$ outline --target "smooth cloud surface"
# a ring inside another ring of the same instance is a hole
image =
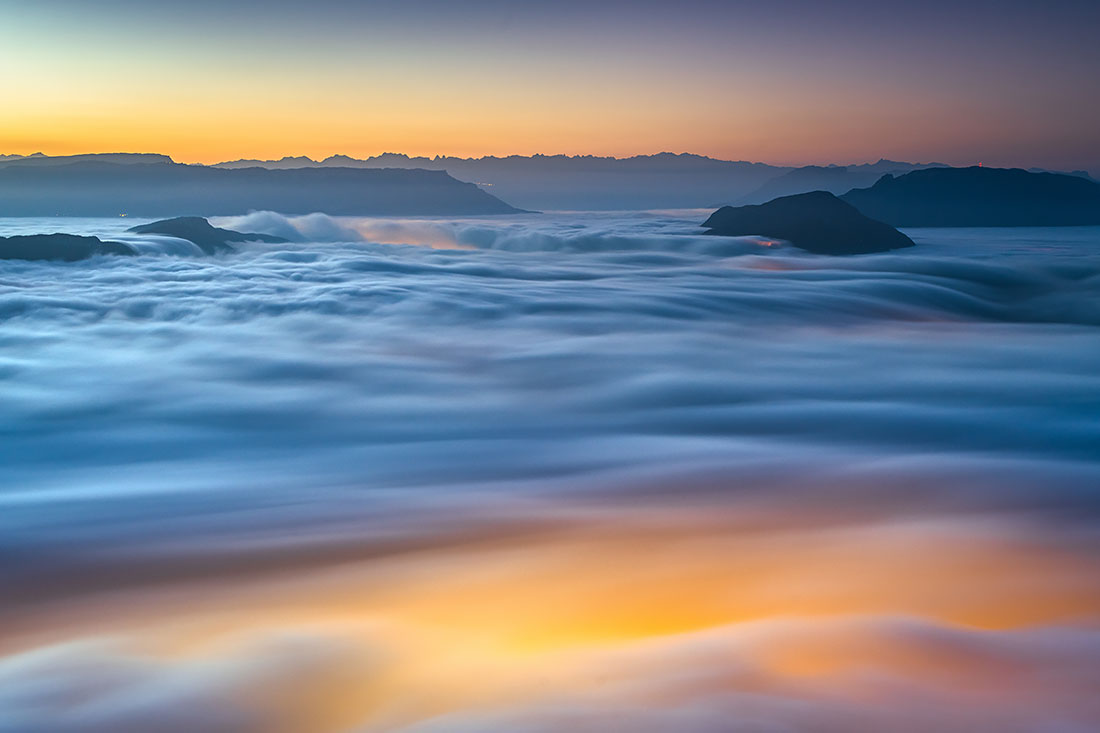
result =
[[[767,241],[699,236],[694,211],[631,215],[529,216],[495,220],[372,220],[254,214],[216,224],[288,236],[293,244],[244,244],[235,253],[201,258],[170,238],[144,238],[142,256],[69,263],[0,262],[0,596],[0,731],[181,729],[186,730],[728,730],[1087,730],[1097,725],[1096,556],[1100,525],[1100,236],[1097,229],[912,231],[918,246],[902,255],[820,258]],[[114,237],[125,225],[107,220],[2,221],[0,234],[60,230]]]

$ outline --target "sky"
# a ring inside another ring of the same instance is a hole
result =
[[[0,0],[0,153],[161,152],[185,162],[343,153],[361,157],[388,151],[419,155],[593,154],[623,156],[669,151],[784,164],[845,163],[890,159],[1100,171],[1100,2],[816,2],[612,1],[504,2],[231,0],[160,3],[131,0]]]

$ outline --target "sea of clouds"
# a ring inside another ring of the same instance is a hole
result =
[[[215,224],[285,237],[290,244],[244,244],[234,253],[204,258],[179,239],[125,235],[123,222],[103,220],[5,220],[0,235],[61,230],[132,242],[142,254],[72,263],[0,262],[0,623],[109,594],[211,579],[238,582],[272,574],[314,572],[395,552],[440,552],[473,539],[630,514],[692,508],[724,518],[730,528],[857,527],[944,520],[1045,543],[1077,561],[1096,552],[1100,534],[1100,228],[1024,230],[912,230],[917,247],[899,254],[841,258],[811,256],[774,241],[701,236],[698,212],[524,216],[487,220],[289,218],[262,211]],[[527,705],[453,711],[416,724],[413,730],[1034,730],[1046,721],[1083,732],[1100,719],[1086,687],[1098,674],[1095,607],[1076,618],[1048,618],[1041,628],[980,633],[936,620],[875,619],[861,625],[860,651],[878,644],[855,688],[780,679],[728,664],[758,632],[734,626],[665,639],[585,663],[616,682],[587,693],[574,688]],[[210,658],[168,663],[83,631],[69,640],[12,635],[0,660],[0,731],[160,729],[274,730],[269,711],[254,700],[306,695],[301,675],[344,675],[344,646],[327,635],[269,639]],[[898,657],[945,654],[944,669],[968,659],[978,680],[1010,668],[1019,704],[913,679]],[[833,639],[830,624],[792,625],[793,633]]]
[[[1004,632],[977,632],[906,619],[865,618],[823,622],[773,621],[718,628],[586,656],[567,669],[573,683],[570,693],[547,695],[525,704],[443,714],[407,725],[369,724],[348,729],[358,733],[398,730],[408,733],[606,731],[698,731],[708,733],[839,733],[887,730],[901,733],[991,731],[1021,733],[1050,730],[1082,733],[1093,730],[1100,708],[1095,699],[1095,680],[1100,671],[1100,635],[1095,631],[1044,629]],[[370,694],[383,688],[388,660],[359,661],[372,653],[329,638],[299,635],[250,640],[213,658],[169,663],[133,655],[115,641],[95,641],[39,650],[0,660],[0,729],[20,733],[108,733],[153,730],[168,732],[318,730],[325,713],[316,706],[317,698]],[[792,645],[840,658],[839,671],[827,679],[783,679],[754,663],[758,657]],[[944,670],[937,680],[920,679],[905,664]]]

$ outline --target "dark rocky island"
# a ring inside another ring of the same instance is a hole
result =
[[[133,248],[124,243],[100,240],[96,237],[57,233],[0,237],[0,260],[56,260],[72,262],[85,259],[97,255],[114,255],[131,256],[137,254]]]
[[[210,216],[243,214],[255,210],[271,210],[290,215],[320,212],[332,215],[454,216],[508,214],[520,211],[472,184],[457,180],[444,171],[411,169],[308,168],[275,170],[256,167],[229,170],[205,166],[177,164],[163,156],[139,156],[129,157],[88,155],[64,160],[40,157],[4,161],[0,166],[0,216],[116,216],[120,214],[153,218],[171,216],[184,212],[199,212]]]
[[[871,187],[849,191],[841,197],[868,216],[901,227],[1043,226],[1100,225],[1100,184],[1081,176],[1010,169],[971,167],[967,168],[939,168],[916,171],[897,177],[885,175]]]
[[[137,251],[129,244],[112,241],[105,241],[93,236],[84,236],[60,233],[0,237],[0,260],[49,260],[74,262],[98,255],[116,255],[129,256],[136,255]],[[288,241],[280,237],[256,233],[245,233],[214,227],[206,219],[199,217],[179,217],[133,227],[127,231],[140,234],[156,234],[175,237],[192,242],[208,255],[232,250],[232,243],[252,241],[279,243]]]
[[[191,241],[207,254],[233,250],[231,243],[258,241],[272,243],[283,243],[287,241],[283,238],[271,235],[255,233],[244,233],[212,226],[204,217],[176,217],[133,227],[127,231],[136,233],[165,235]]]
[[[794,246],[816,254],[839,255],[851,255],[881,252],[913,246],[911,239],[891,226],[867,217],[834,195],[823,190],[774,199],[766,204],[732,207],[723,207],[710,216],[703,225],[709,229],[709,234],[729,236],[744,236],[755,235],[785,240]]]

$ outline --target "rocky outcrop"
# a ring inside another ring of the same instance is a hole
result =
[[[244,233],[212,226],[204,217],[176,217],[133,227],[127,231],[135,233],[167,235],[190,241],[208,254],[232,250],[232,243],[255,241],[274,243],[282,243],[288,241],[283,238],[271,235],[255,233]]]
[[[0,237],[0,260],[44,260],[77,261],[97,255],[116,255],[129,256],[137,254],[133,248],[124,243],[100,240],[96,237],[57,233]]]
[[[911,239],[891,226],[867,217],[831,193],[817,191],[778,198],[764,204],[735,207],[723,207],[710,216],[703,225],[709,229],[709,234],[732,236],[754,235],[785,240],[794,246],[814,253],[832,255],[851,255],[881,252],[913,246]]]

